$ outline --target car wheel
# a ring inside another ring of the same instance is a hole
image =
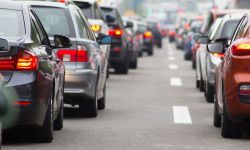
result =
[[[135,61],[131,62],[130,67],[131,68],[133,69],[137,69],[137,62],[138,64],[137,57]]]
[[[202,74],[201,77],[199,86],[199,90],[202,92],[204,92],[205,87],[203,77],[202,79]]]
[[[64,113],[64,109],[63,100],[62,103],[60,107],[59,113],[54,123],[54,129],[57,130],[62,130],[63,126],[63,121]]]
[[[206,88],[205,92],[206,90],[205,94],[206,93],[205,97],[206,95],[206,101],[210,103],[214,102],[214,86],[211,85],[207,80],[206,78],[206,85],[205,83]]]
[[[153,54],[153,48],[150,48],[148,51],[148,55],[151,56],[153,56],[154,52]]]
[[[196,64],[194,58],[192,61],[192,69],[196,69]]]
[[[138,52],[138,57],[142,57],[142,50]]]
[[[100,110],[104,110],[106,106],[106,82],[103,90],[103,94],[104,94],[102,98],[98,100],[98,109]]]
[[[239,124],[232,122],[228,116],[227,111],[224,103],[223,109],[223,113],[221,119],[221,135],[225,138],[239,138],[241,135],[241,131],[239,127]]]
[[[96,92],[95,98],[91,99],[85,100],[79,104],[80,116],[85,117],[85,116],[93,118],[97,117],[98,113],[97,108],[97,89]]]
[[[214,112],[213,121],[213,125],[216,127],[221,127],[221,116],[218,111],[218,105],[217,101],[215,101],[214,106]]]
[[[116,73],[119,74],[128,74],[129,65],[128,62],[129,64],[128,59],[128,55],[126,55],[123,62],[116,65],[115,70]]]
[[[162,42],[159,42],[157,45],[158,48],[162,48]]]
[[[53,115],[53,106],[52,108],[53,101],[51,100],[48,105],[48,107],[44,122],[43,126],[42,127],[38,129],[38,133],[34,136],[36,136],[36,140],[39,142],[45,143],[49,143],[52,142],[53,138],[53,122],[54,124]]]

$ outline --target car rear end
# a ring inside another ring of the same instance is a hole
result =
[[[95,96],[96,86],[98,70],[91,65],[90,54],[90,49],[87,44],[90,41],[85,41],[80,39],[77,35],[80,29],[79,23],[78,25],[73,15],[73,8],[77,6],[61,4],[46,3],[42,6],[34,4],[32,6],[41,21],[51,40],[52,45],[55,41],[52,41],[54,35],[58,34],[66,36],[70,38],[72,45],[70,48],[58,49],[56,51],[57,56],[62,60],[65,66],[65,83],[64,87],[65,103],[74,104],[72,105],[78,104],[82,100],[78,98],[93,99]]]
[[[12,121],[16,121],[17,125],[23,125],[42,126],[44,121],[45,116],[47,109],[47,102],[46,97],[47,93],[39,92],[39,89],[43,89],[45,85],[47,89],[51,88],[49,84],[46,79],[44,79],[40,72],[37,69],[43,65],[38,62],[38,58],[34,52],[33,52],[31,47],[27,46],[31,44],[30,38],[28,34],[29,32],[25,26],[25,22],[28,21],[27,16],[24,16],[25,12],[22,11],[20,3],[15,5],[20,7],[18,9],[10,8],[3,8],[0,5],[0,19],[4,21],[0,25],[0,63],[0,72],[4,78],[4,87],[14,90],[17,94],[18,98],[14,105],[17,109],[18,117],[14,115]],[[43,85],[40,84],[43,79],[44,81]]]
[[[228,113],[231,119],[237,121],[242,121],[246,119],[250,119],[250,75],[249,71],[250,65],[250,43],[248,39],[248,42],[245,42],[233,45],[230,50],[225,55],[225,60],[227,63],[224,72],[225,96]]]
[[[155,45],[157,45],[160,49],[162,46],[162,36],[160,30],[160,24],[156,22],[150,21],[152,22],[148,22],[148,24],[150,28],[153,35],[153,40]]]

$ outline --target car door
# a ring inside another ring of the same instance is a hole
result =
[[[62,86],[62,72],[61,61],[58,59],[57,58],[53,50],[50,45],[50,43],[48,37],[43,28],[40,22],[34,12],[31,11],[31,17],[37,30],[39,35],[42,42],[42,46],[43,50],[45,50],[47,54],[47,60],[50,66],[51,75],[52,81],[54,88],[53,94],[54,96],[53,107],[54,113],[58,113],[60,106],[61,102],[60,95],[61,97],[60,93]]]

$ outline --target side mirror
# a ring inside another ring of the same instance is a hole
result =
[[[55,48],[68,48],[72,46],[71,42],[69,38],[61,35],[54,35],[54,40]]]
[[[112,23],[115,22],[115,17],[108,15],[106,16],[106,20],[108,23]]]
[[[209,40],[208,36],[200,36],[196,41],[197,43],[204,44],[208,44]]]
[[[223,54],[224,52],[224,43],[222,42],[217,42],[213,43],[207,44],[207,49],[209,53],[214,53]]]
[[[99,34],[98,38],[97,39],[98,43],[101,45],[105,45],[112,44],[112,38],[113,37],[109,36],[103,34]]]
[[[133,28],[134,25],[133,22],[127,21],[125,28]]]
[[[9,47],[9,44],[7,40],[5,39],[1,39],[0,37],[0,51],[8,51]]]
[[[225,46],[229,46],[231,42],[231,40],[227,38],[219,38],[221,39],[216,39],[215,42],[222,42]]]

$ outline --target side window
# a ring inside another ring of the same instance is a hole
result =
[[[33,22],[35,27],[38,32],[39,36],[41,40],[41,44],[43,45],[47,45],[48,43],[47,44],[46,38],[43,33],[41,27],[40,29],[39,23],[38,23],[32,13],[31,16],[32,22]]]
[[[34,44],[38,45],[42,45],[42,43],[38,32],[32,19],[31,21],[31,39],[33,40]]]
[[[78,27],[79,33],[81,38],[88,39],[89,39],[88,33],[85,25],[83,21],[79,12],[75,10],[74,9],[74,14],[76,22]]]
[[[95,37],[92,31],[87,23],[88,22],[86,18],[85,20],[85,18],[81,12],[80,10],[77,10],[80,17],[82,21],[82,23],[85,27],[86,33],[87,31],[88,39],[95,41]]]
[[[245,16],[240,22],[239,25],[236,30],[232,39],[232,42],[238,39],[243,35],[244,29],[247,23],[247,20]]]
[[[117,17],[116,18],[118,22],[120,27],[123,28],[124,28],[124,25],[120,15],[117,9],[116,11],[116,15]]]

